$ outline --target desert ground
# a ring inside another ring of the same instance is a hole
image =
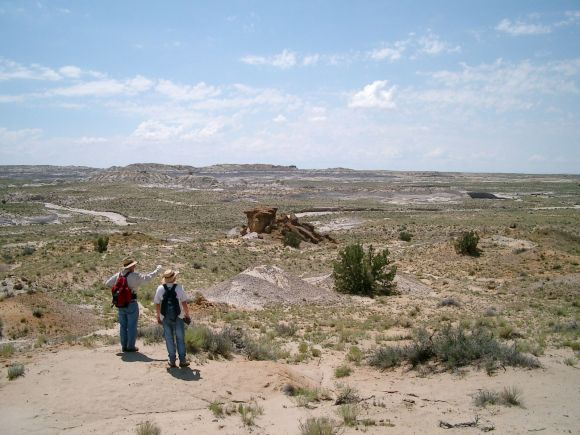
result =
[[[78,167],[0,166],[0,399],[1,434],[120,434],[127,433],[198,434],[433,433],[580,433],[580,176],[371,171],[343,169],[311,170],[265,165],[222,165],[204,168],[143,164],[105,169]],[[179,279],[188,293],[193,320],[187,331],[190,368],[168,368],[166,347],[157,327],[152,299],[159,280],[140,288],[139,353],[122,353],[110,290],[102,284],[128,256],[139,260],[138,271],[151,272],[157,264],[180,271]],[[352,243],[387,251],[397,271],[392,294],[371,298],[337,293],[332,270],[341,250]],[[292,214],[332,240],[288,246],[275,234],[241,234],[247,211],[259,206],[277,207],[277,214]],[[480,256],[462,255],[455,250],[455,242],[468,230],[478,233]],[[107,249],[99,253],[94,244],[97,239],[108,237]]]

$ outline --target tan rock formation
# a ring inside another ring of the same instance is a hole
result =
[[[248,225],[242,229],[242,235],[254,232],[258,234],[268,233],[274,237],[282,239],[287,232],[291,232],[297,235],[301,240],[316,244],[324,240],[335,241],[330,235],[320,235],[310,223],[300,223],[294,214],[282,214],[278,217],[276,217],[277,208],[273,207],[261,206],[244,212],[248,219]]]

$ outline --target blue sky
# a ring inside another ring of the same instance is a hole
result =
[[[485,172],[580,173],[580,2],[576,1],[279,1],[52,1],[0,0],[0,164],[52,164],[103,167],[148,162],[202,166],[218,163],[269,163],[311,168],[346,167],[357,169],[423,170]]]

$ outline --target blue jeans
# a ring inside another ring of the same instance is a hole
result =
[[[185,362],[186,355],[185,340],[184,336],[185,332],[185,322],[180,318],[178,318],[174,321],[167,319],[169,318],[164,317],[163,322],[164,335],[170,363],[174,364],[176,360],[176,342],[177,344],[177,351],[179,355],[179,359],[181,362]]]
[[[134,349],[137,337],[137,328],[139,313],[139,307],[137,301],[134,300],[129,303],[128,307],[118,308],[118,318],[120,326],[120,339],[123,350]]]

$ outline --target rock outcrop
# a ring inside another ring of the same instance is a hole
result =
[[[248,225],[242,228],[241,235],[244,236],[250,233],[265,234],[269,234],[273,237],[282,239],[288,232],[294,233],[300,240],[316,244],[326,240],[336,242],[331,236],[319,234],[315,229],[313,225],[308,223],[300,223],[297,217],[293,214],[281,214],[278,218],[276,215],[278,209],[274,207],[261,206],[244,212],[248,219]]]

